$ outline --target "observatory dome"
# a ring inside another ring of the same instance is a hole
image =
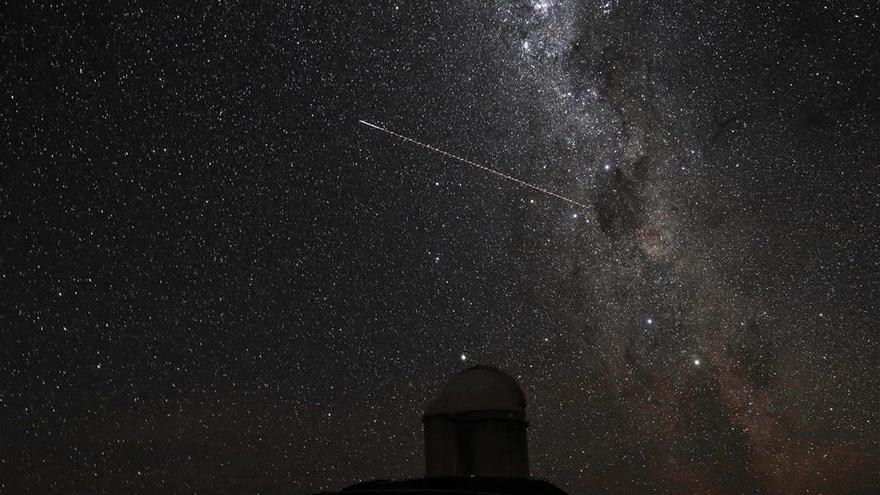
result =
[[[425,411],[425,417],[480,411],[500,411],[513,413],[508,415],[524,418],[526,403],[524,393],[516,381],[512,377],[498,369],[490,366],[478,365],[467,369],[454,376],[438,396],[430,402]]]

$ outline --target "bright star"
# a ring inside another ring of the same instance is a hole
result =
[[[695,366],[700,366],[701,362],[702,361],[698,358],[695,358],[693,362]]]

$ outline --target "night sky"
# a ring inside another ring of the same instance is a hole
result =
[[[368,479],[423,476],[421,411],[439,387],[456,371],[478,362],[498,366],[519,379],[527,395],[532,473],[576,495],[616,493],[877,493],[880,488],[880,136],[880,26],[874,2],[534,1],[472,2],[206,2],[54,4],[4,1],[0,57],[0,333],[0,493],[308,493]],[[582,203],[582,208],[357,123],[361,118]]]

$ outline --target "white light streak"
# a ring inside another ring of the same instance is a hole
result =
[[[533,189],[550,196],[557,198],[585,209],[588,208],[586,205],[553,192],[541,187],[522,180],[491,168],[474,162],[400,134],[363,120],[357,121],[362,124],[415,144],[448,157],[488,172],[519,185]]]

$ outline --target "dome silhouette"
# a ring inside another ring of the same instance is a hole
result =
[[[524,418],[526,405],[525,395],[515,379],[495,367],[483,365],[477,365],[464,370],[453,377],[442,391],[434,400],[430,402],[424,413],[425,417],[440,415],[479,411],[503,411],[520,418]]]
[[[425,441],[426,473],[428,477],[468,476],[528,478],[529,474],[526,430],[528,426],[525,414],[526,402],[524,394],[517,382],[509,375],[494,367],[477,365],[456,374],[428,405],[423,416]]]
[[[529,477],[526,402],[524,392],[513,377],[492,366],[478,365],[463,370],[452,376],[427,405],[422,419],[424,432],[425,464],[425,476],[421,478],[398,480],[379,479],[358,483],[337,492],[323,492],[314,495],[568,495],[564,491],[546,481]]]

